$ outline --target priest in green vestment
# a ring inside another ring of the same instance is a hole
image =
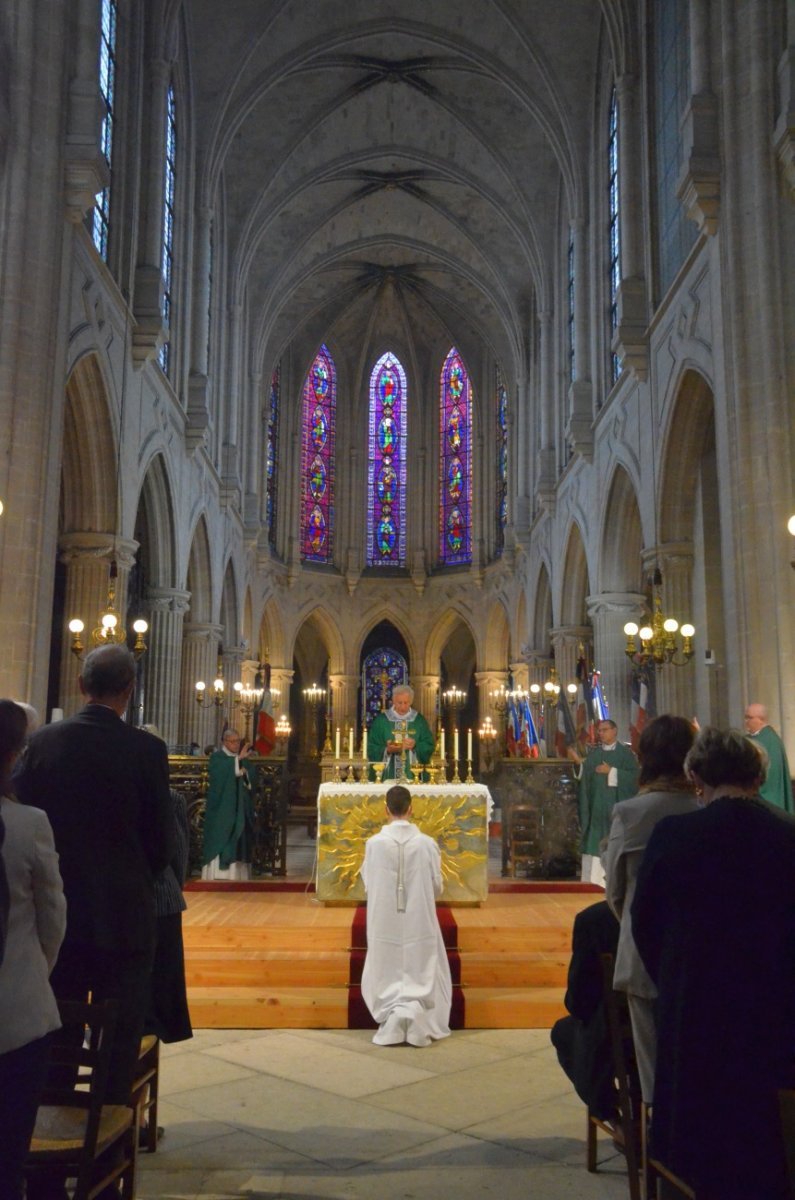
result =
[[[209,880],[247,880],[249,876],[254,814],[253,796],[257,769],[246,760],[252,749],[235,729],[226,729],[222,739],[222,748],[212,753],[209,760],[209,784],[205,805],[202,878]]]
[[[750,739],[765,750],[768,760],[767,774],[765,782],[759,789],[759,794],[770,803],[790,813],[795,812],[791,777],[786,753],[782,740],[769,723],[767,709],[760,703],[751,703],[746,707],[744,718],[746,732]]]
[[[639,772],[638,762],[629,747],[619,742],[616,723],[608,719],[601,719],[597,729],[600,745],[582,759],[574,747],[569,748],[568,757],[579,765],[579,811],[581,834],[582,880],[604,885],[604,872],[600,860],[601,843],[609,836],[613,807],[618,801],[628,799],[637,793]]]
[[[421,766],[429,762],[432,757],[435,744],[433,735],[424,717],[412,708],[413,690],[409,685],[398,685],[393,690],[391,707],[376,716],[370,728],[367,741],[368,757],[371,762],[384,762],[383,780],[394,779],[401,775],[401,758],[407,779],[422,778]]]

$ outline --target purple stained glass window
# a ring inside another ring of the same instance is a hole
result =
[[[503,553],[505,541],[505,529],[507,522],[508,433],[507,424],[507,392],[498,366],[497,370],[496,403],[496,439],[497,453],[496,476],[496,541],[495,545],[497,557]]]
[[[440,386],[440,560],[443,565],[457,565],[471,562],[471,506],[472,502],[471,431],[472,398],[469,377],[458,351],[452,347],[442,369]]]
[[[333,553],[334,498],[334,460],[336,393],[336,370],[328,349],[324,343],[320,348],[305,381],[303,393],[302,498],[301,559],[318,562],[331,562]]]
[[[388,351],[376,363],[370,376],[370,392],[368,438],[368,498],[367,519],[368,539],[367,566],[404,566],[405,562],[406,460],[407,392],[405,372],[399,360]]]

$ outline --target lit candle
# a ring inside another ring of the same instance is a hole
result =
[[[352,725],[349,730],[349,757],[350,761],[353,761],[354,755],[354,731]]]
[[[362,734],[362,757],[363,761],[367,761],[367,729],[365,725]]]
[[[468,761],[472,762],[473,755],[472,728],[468,729],[467,742],[467,757]]]
[[[459,731],[457,727],[454,730],[454,760],[457,762],[459,758]]]
[[[338,761],[341,756],[341,731],[338,726],[336,729],[336,751],[335,756]]]
[[[442,728],[440,738],[440,755],[443,764],[445,761],[445,730]]]

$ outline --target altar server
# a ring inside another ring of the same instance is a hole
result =
[[[411,823],[411,797],[407,787],[393,786],[386,794],[387,825],[367,841],[361,874],[367,894],[367,952],[362,978],[362,996],[379,1028],[372,1041],[379,1046],[407,1043],[420,1048],[449,1035],[452,984],[448,959],[436,913],[435,899],[442,891],[441,855],[436,843]]]

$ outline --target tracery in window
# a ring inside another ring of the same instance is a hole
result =
[[[496,532],[495,549],[497,557],[503,553],[505,541],[505,529],[507,522],[508,470],[507,392],[498,366],[496,372],[496,442],[497,452],[496,475]]]
[[[334,363],[327,346],[323,343],[307,375],[303,391],[302,489],[301,556],[304,560],[325,563],[331,562],[333,553],[335,438],[336,398],[336,373]]]
[[[99,63],[99,87],[104,103],[104,113],[100,136],[101,151],[110,170],[112,163],[115,111],[117,10],[116,0],[101,0],[100,48]],[[96,195],[94,207],[89,217],[91,234],[97,250],[105,262],[108,258],[110,222],[110,206],[111,188],[109,184]]]
[[[610,102],[608,128],[608,180],[609,214],[608,233],[609,259],[610,339],[611,343],[617,329],[617,301],[619,286],[621,281],[620,250],[619,141],[619,118],[616,91],[613,87]],[[610,351],[611,371],[611,383],[615,383],[618,378],[620,367],[618,356]]]
[[[166,105],[165,157],[161,269],[164,283],[164,295],[163,316],[166,329],[170,329],[172,309],[172,292],[174,245],[174,226],[177,140],[175,95],[173,85],[169,84]],[[170,373],[172,359],[170,342],[165,342],[160,351],[159,358],[161,366],[166,374]]]
[[[405,372],[400,362],[391,352],[387,352],[375,364],[370,379],[368,437],[367,566],[389,565],[405,566],[406,475],[407,390]]]
[[[472,491],[471,458],[471,418],[472,408],[471,387],[467,371],[457,350],[454,346],[448,354],[441,372],[440,387],[440,463],[439,550],[441,564],[450,566],[471,562],[471,513]]]
[[[276,535],[277,471],[278,440],[280,408],[280,365],[277,365],[272,373],[267,418],[266,496],[266,522],[269,545],[275,546]]]

